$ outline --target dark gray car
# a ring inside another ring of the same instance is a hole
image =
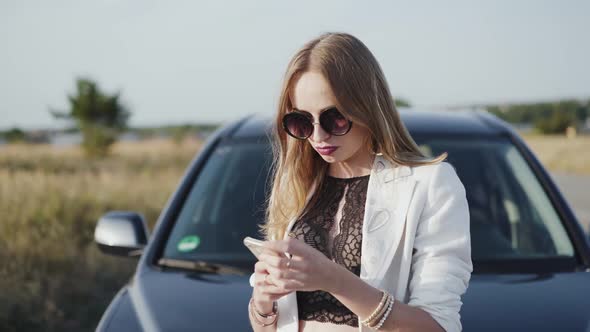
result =
[[[590,256],[589,241],[564,198],[546,171],[515,131],[504,122],[485,112],[432,112],[401,110],[402,118],[412,136],[426,154],[437,155],[446,151],[466,189],[471,219],[471,238],[474,269],[468,290],[464,296],[461,317],[464,331],[590,331]],[[227,125],[213,134],[188,168],[179,186],[163,210],[152,234],[148,236],[145,223],[140,214],[132,212],[110,212],[100,219],[95,232],[95,240],[104,252],[140,257],[132,280],[120,290],[101,319],[96,331],[250,331],[247,306],[252,290],[248,282],[255,260],[241,242],[245,236],[259,237],[257,225],[263,220],[271,154],[268,132],[272,118],[254,114]]]

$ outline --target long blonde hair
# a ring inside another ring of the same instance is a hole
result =
[[[395,164],[413,166],[439,163],[448,157],[446,152],[435,158],[428,158],[423,155],[403,124],[396,108],[384,75],[377,61],[368,48],[359,40],[351,35],[343,33],[326,33],[305,44],[292,58],[285,73],[272,133],[273,162],[271,169],[271,192],[267,199],[266,222],[260,226],[265,239],[282,239],[290,221],[304,212],[309,192],[316,181],[321,184],[329,165],[313,149],[307,141],[291,138],[282,130],[282,116],[292,108],[291,95],[294,82],[304,72],[315,71],[324,75],[334,92],[339,110],[356,124],[366,127],[370,133],[371,141],[366,143],[368,149],[374,153],[381,153],[383,157]]]

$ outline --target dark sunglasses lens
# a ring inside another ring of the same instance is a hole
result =
[[[297,138],[306,138],[311,135],[313,130],[313,126],[310,120],[303,115],[294,113],[289,114],[285,115],[283,121],[284,127],[289,134]]]
[[[349,129],[350,123],[336,108],[332,108],[322,113],[320,117],[320,122],[322,126],[325,130],[333,135],[344,135]]]

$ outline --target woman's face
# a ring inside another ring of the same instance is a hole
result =
[[[370,134],[367,128],[363,127],[358,123],[353,123],[352,127],[349,132],[341,136],[329,135],[319,124],[315,124],[313,133],[307,140],[315,150],[326,162],[330,163],[330,174],[336,176],[351,176],[364,175],[367,167],[371,167],[372,154],[368,151],[366,143],[369,139]],[[292,100],[293,110],[310,113],[313,117],[313,122],[319,122],[319,117],[322,111],[337,106],[337,101],[328,82],[321,73],[311,71],[303,73],[295,82],[292,93]],[[332,151],[321,150],[320,147],[337,147]],[[354,174],[359,172],[364,174]]]

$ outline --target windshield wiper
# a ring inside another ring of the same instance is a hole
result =
[[[209,262],[200,260],[185,260],[166,258],[160,258],[157,263],[161,266],[168,267],[185,269],[202,272],[217,274],[229,274],[246,275],[247,273],[242,269],[222,264]]]

